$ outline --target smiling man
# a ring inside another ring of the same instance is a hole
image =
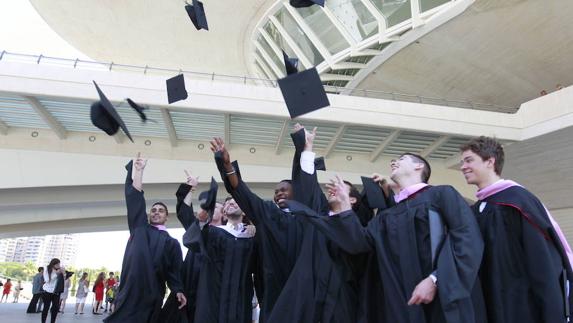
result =
[[[137,158],[126,165],[127,174],[125,185],[125,194],[127,209],[127,220],[130,233],[130,237],[126,247],[121,271],[122,279],[116,299],[116,310],[103,322],[123,322],[135,323],[148,322],[157,322],[166,290],[165,283],[175,293],[181,307],[186,306],[186,299],[183,293],[183,286],[181,282],[180,271],[182,260],[182,255],[179,243],[168,234],[165,226],[169,215],[167,207],[163,202],[155,202],[147,215],[142,180],[147,161],[138,154]]]
[[[571,281],[571,250],[559,227],[539,199],[520,185],[513,181],[500,179],[505,159],[503,147],[495,139],[482,136],[474,139],[459,148],[462,154],[461,170],[468,184],[476,185],[478,189],[477,196],[478,200],[473,209],[479,224],[485,244],[484,258],[480,271],[480,277],[487,306],[488,322],[495,323],[507,323],[511,322],[532,323],[568,322],[570,304],[569,285]]]

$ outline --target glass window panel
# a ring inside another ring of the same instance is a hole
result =
[[[290,57],[297,57],[296,53],[294,51],[288,44],[284,39],[282,35],[280,34],[278,30],[271,22],[267,22],[265,26],[264,25],[264,29],[281,49],[285,51],[286,54]],[[303,71],[305,68],[300,62],[298,66],[299,71]]]
[[[335,54],[349,47],[349,45],[341,34],[330,20],[324,13],[321,7],[315,5],[304,8],[298,8],[297,10],[307,24],[317,36],[319,39],[326,47],[331,54]]]
[[[425,12],[441,5],[451,1],[452,0],[419,0],[421,13],[422,12]]]
[[[256,49],[255,53],[258,58],[258,60],[262,67],[264,67],[263,70],[268,72],[272,74],[268,76],[274,79],[278,79],[278,78],[273,69],[271,68],[263,57],[263,56],[258,49]]]
[[[259,43],[263,49],[268,55],[276,66],[280,69],[283,68],[284,64],[282,56],[279,58],[276,53],[272,48],[270,45],[262,35],[259,35],[258,40]]]
[[[376,19],[363,4],[360,0],[330,0],[326,2],[327,9],[328,7],[351,36],[358,42],[371,36],[378,32],[378,23]]]
[[[312,42],[311,42],[292,17],[286,10],[287,9],[281,8],[275,16],[276,18],[284,28],[289,35],[301,49],[307,58],[315,65],[320,64],[324,59]]]
[[[382,15],[386,18],[387,22],[387,27],[391,27],[411,18],[411,9],[410,0],[370,0],[377,8]]]

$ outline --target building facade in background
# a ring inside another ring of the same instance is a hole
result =
[[[53,258],[59,258],[65,266],[75,266],[78,248],[78,234],[63,234],[61,235],[54,235],[27,237],[23,237],[0,240],[0,262],[11,262],[24,263],[31,262],[39,266],[44,266]]]

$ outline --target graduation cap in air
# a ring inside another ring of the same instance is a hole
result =
[[[202,209],[208,211],[210,215],[211,214],[215,207],[218,188],[218,184],[216,182],[213,177],[211,179],[210,188],[206,191],[201,192],[199,196],[199,200],[200,206]]]
[[[315,170],[326,171],[326,169],[324,157],[318,157],[314,159],[314,164]]]
[[[289,75],[298,73],[298,62],[299,62],[298,58],[290,58],[283,50],[282,52],[286,70],[286,74]]]
[[[73,275],[74,275],[74,272],[68,271],[66,269],[65,274],[65,279],[67,279]]]
[[[193,0],[191,5],[189,4],[186,5],[185,8],[189,17],[197,30],[203,29],[208,30],[208,25],[202,1]]]
[[[317,5],[324,7],[325,0],[290,0],[289,2],[292,7],[297,8],[309,7],[316,4]]]
[[[312,68],[304,71],[289,75],[279,80],[278,83],[291,117],[293,119],[299,116],[319,109],[330,105],[329,101],[316,68]]]
[[[361,178],[363,185],[364,190],[368,201],[368,205],[372,208],[384,209],[387,208],[384,193],[381,187],[371,178],[362,176]]]
[[[176,76],[167,80],[166,82],[168,97],[168,103],[170,104],[178,101],[187,99],[188,95],[185,86],[185,82],[183,73]]]
[[[120,127],[129,139],[133,142],[133,140],[125,124],[114,107],[101,90],[95,81],[93,81],[100,98],[100,100],[92,104],[91,107],[90,115],[93,125],[102,130],[107,134],[111,136],[117,133],[117,132]]]
[[[128,98],[126,99],[128,103],[138,114],[140,118],[143,122],[151,121],[153,122],[157,122],[154,120],[150,119],[149,120],[144,112],[144,111],[148,109],[147,107],[144,107],[136,103],[132,100]]]

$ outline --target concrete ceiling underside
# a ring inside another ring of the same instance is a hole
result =
[[[570,25],[573,14],[573,2],[565,0],[478,0],[463,13],[397,53],[368,75],[358,86],[363,89],[407,93],[444,98],[450,100],[461,100],[515,107],[540,95],[542,89],[552,93],[558,85],[567,86],[573,84],[573,64],[569,61],[573,54],[573,29]]]

